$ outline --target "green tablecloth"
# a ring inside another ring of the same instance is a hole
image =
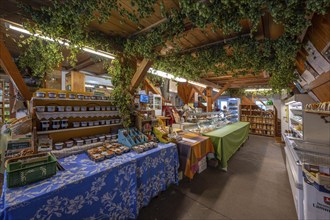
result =
[[[238,123],[231,124],[219,129],[206,133],[202,134],[205,136],[209,136],[211,140],[215,150],[216,158],[220,161],[222,169],[223,168],[227,168],[227,163],[228,161],[231,157],[246,140],[248,138],[249,128],[249,122],[236,122]]]

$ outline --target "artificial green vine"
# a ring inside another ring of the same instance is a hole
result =
[[[71,52],[70,58],[72,66],[82,46],[88,46],[125,57],[146,58],[151,58],[155,63],[153,67],[189,79],[197,79],[209,72],[213,72],[218,75],[232,73],[236,76],[249,73],[258,74],[263,71],[267,71],[271,75],[270,84],[275,92],[285,88],[296,78],[293,73],[296,54],[300,46],[296,41],[298,35],[311,24],[309,18],[313,13],[326,14],[330,6],[330,0],[279,0],[275,1],[259,0],[252,1],[248,0],[211,0],[207,1],[179,0],[179,8],[166,8],[163,1],[151,0],[144,0],[128,1],[134,11],[128,11],[124,5],[116,0],[73,0],[69,1],[55,0],[48,5],[40,8],[33,8],[27,5],[21,5],[25,13],[30,17],[32,22],[27,22],[23,25],[34,33],[41,31],[43,35],[55,39],[55,43],[64,44],[59,40],[64,38],[68,40],[66,46]],[[210,27],[214,30],[220,28],[225,35],[242,31],[241,21],[245,19],[249,20],[251,31],[251,38],[243,38],[237,39],[224,45],[218,45],[182,54],[176,40],[183,36],[186,31],[186,21],[190,20],[192,28],[197,27],[203,29]],[[118,35],[107,35],[92,31],[89,26],[91,22],[96,21],[101,23],[109,20],[113,11],[117,11],[122,17],[121,22],[132,21],[138,24],[141,18],[146,18],[154,13],[155,4],[159,2],[161,14],[167,21],[145,33],[126,38]],[[252,36],[256,30],[261,18],[267,10],[276,22],[284,25],[285,34],[277,40],[270,40],[256,41]],[[119,63],[121,69],[113,76],[119,79],[124,78],[130,81],[131,74],[124,63]],[[34,65],[35,73],[50,69],[47,62],[42,64],[39,62]],[[161,49],[166,43],[170,43],[175,48],[170,53],[160,56]],[[128,84],[119,80],[117,84],[119,94],[124,94]],[[61,49],[56,51],[61,54]],[[50,61],[49,66],[54,65]],[[58,55],[55,60],[62,56]],[[23,54],[28,58],[28,54]]]
[[[42,39],[33,37],[24,40],[18,45],[23,48],[23,53],[20,57],[19,62],[19,66],[21,69],[30,68],[33,76],[37,77],[42,78],[44,77],[45,73],[50,72],[57,68],[64,59],[63,55],[59,51],[61,50],[61,46],[55,43],[43,41]]]
[[[131,126],[131,121],[130,114],[132,111],[131,105],[132,101],[132,96],[129,92],[130,89],[131,79],[134,73],[134,66],[131,65],[131,62],[128,62],[128,59],[122,59],[125,61],[112,60],[111,65],[109,65],[107,69],[109,74],[112,78],[112,82],[114,89],[111,93],[117,107],[119,107],[119,112],[121,117],[123,121],[123,125],[125,128]]]

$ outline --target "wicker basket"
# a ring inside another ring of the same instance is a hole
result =
[[[32,132],[32,119],[27,116],[26,116],[19,119],[13,124],[12,124],[7,127],[11,130],[12,134],[17,135],[28,134],[26,133]]]

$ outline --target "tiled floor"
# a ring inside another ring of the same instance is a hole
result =
[[[177,186],[172,187],[153,200],[148,206],[143,208],[140,212],[139,219],[297,219],[296,213],[287,175],[285,165],[283,151],[283,147],[275,143],[274,139],[260,136],[251,136],[245,144],[229,161],[228,173],[214,168],[209,168],[199,175],[195,176],[192,181],[184,180]]]

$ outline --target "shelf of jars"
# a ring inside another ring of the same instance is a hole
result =
[[[30,107],[30,111],[32,116],[34,135],[35,151],[54,151],[56,152],[60,150],[74,147],[83,149],[88,148],[94,143],[101,142],[105,138],[109,139],[108,136],[113,136],[117,134],[117,130],[122,127],[122,120],[120,117],[118,108],[112,100],[107,97],[99,96],[95,96],[91,93],[79,93],[57,90],[51,91],[37,91],[31,100]]]
[[[275,136],[276,132],[276,108],[273,109],[275,110],[268,110],[266,111],[260,108],[256,105],[240,105],[240,121],[247,122],[251,123],[250,124],[250,134],[260,135],[265,136]]]

